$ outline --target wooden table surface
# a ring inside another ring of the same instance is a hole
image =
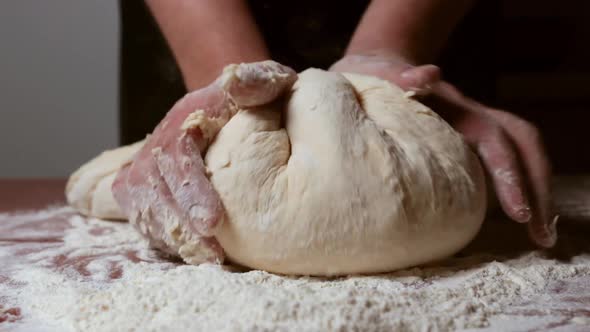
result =
[[[62,208],[62,212],[28,220],[11,226],[10,217],[14,212],[39,210],[49,206],[61,206],[65,205],[64,189],[65,179],[22,179],[4,180],[0,179],[0,213],[4,215],[4,219],[0,216],[0,246],[17,247],[22,256],[18,259],[26,260],[29,254],[37,252],[46,246],[50,247],[59,244],[62,240],[64,231],[71,227],[68,219],[75,214],[73,210]],[[590,176],[557,177],[555,188],[556,208],[563,217],[558,226],[560,236],[556,247],[550,251],[551,255],[565,262],[577,255],[590,253]],[[585,276],[580,278],[571,280],[559,287],[553,287],[547,291],[551,293],[553,303],[540,311],[534,303],[544,299],[532,299],[527,303],[511,308],[514,312],[507,312],[509,317],[513,314],[528,317],[535,322],[534,328],[526,330],[590,331],[590,278]],[[522,225],[511,222],[498,223],[486,222],[478,236],[467,248],[462,251],[462,255],[485,252],[490,254],[519,253],[534,250],[529,241]],[[87,256],[65,258],[60,256],[51,261],[57,270],[68,266],[84,275],[90,272],[85,268],[92,260]],[[17,321],[22,318],[20,308],[3,306],[0,293],[0,331],[3,324]],[[9,270],[3,272],[3,264],[0,262],[0,284],[10,279]],[[113,266],[110,276],[114,279],[120,278],[122,271],[119,267]],[[572,317],[588,317],[583,326],[573,321]],[[124,253],[134,261],[144,260],[128,253]],[[494,321],[485,331],[496,331]],[[503,245],[497,245],[500,238]]]

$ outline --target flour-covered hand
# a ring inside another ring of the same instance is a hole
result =
[[[530,237],[540,247],[551,247],[555,244],[557,237],[555,224],[557,219],[551,211],[551,192],[550,188],[551,168],[539,130],[531,123],[511,113],[483,105],[463,95],[457,88],[446,82],[440,82],[432,89],[432,93],[423,101],[429,104],[467,140],[478,154],[486,170],[495,190],[496,196],[504,212],[513,220],[527,224]]]
[[[209,181],[203,160],[203,156],[209,144],[218,132],[240,108],[254,107],[272,102],[290,88],[296,79],[296,73],[291,69],[271,61],[228,66],[217,80],[205,88],[189,93],[175,104],[131,162],[120,170],[112,188],[115,199],[127,217],[150,241],[153,246],[174,255],[185,250],[193,251],[191,263],[223,260],[223,251],[214,236],[223,219],[224,209],[217,193]],[[186,249],[187,238],[191,240],[191,247]]]
[[[371,75],[393,82],[405,90],[416,95],[462,134],[479,156],[487,172],[498,200],[504,212],[515,221],[528,224],[528,229],[531,239],[540,247],[552,247],[556,241],[555,218],[551,212],[550,177],[551,173],[550,166],[539,131],[530,123],[510,113],[485,106],[465,96],[455,87],[441,79],[438,67],[431,65],[414,66],[408,61],[393,54],[385,54],[377,51],[373,54],[347,55],[332,66],[330,70]]]

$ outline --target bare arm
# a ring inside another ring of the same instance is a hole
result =
[[[216,78],[224,66],[230,63],[249,62],[269,59],[268,51],[245,2],[241,0],[226,0],[222,1],[212,0],[146,0],[148,5],[169,44],[180,67],[186,85],[189,91],[204,87]]]
[[[431,63],[437,56],[455,26],[470,8],[473,0],[373,0],[361,20],[347,49],[347,54],[371,54],[375,53],[394,54],[414,65],[418,64]]]

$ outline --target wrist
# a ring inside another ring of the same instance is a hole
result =
[[[365,12],[350,42],[347,53],[365,53],[370,50],[379,50],[394,54],[409,63],[415,65],[419,65],[434,62],[454,27],[468,9],[470,4],[474,0],[458,0],[454,1],[434,0],[373,0]]]

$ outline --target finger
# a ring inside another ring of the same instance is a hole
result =
[[[556,225],[559,217],[557,215],[547,222],[539,220],[533,220],[538,222],[532,222],[528,224],[528,230],[530,238],[538,245],[545,248],[550,248],[554,246],[557,241],[557,236]]]
[[[126,215],[128,216],[130,223],[134,225],[137,230],[149,240],[151,246],[157,248],[170,254],[174,254],[173,250],[169,247],[163,239],[164,233],[162,225],[163,220],[156,220],[153,215],[151,206],[157,204],[159,199],[165,199],[164,195],[159,194],[162,184],[156,171],[142,156],[142,150],[134,162],[124,169],[120,175],[124,175],[121,180],[117,179],[114,185],[116,189],[115,194],[115,198],[120,205],[125,205]]]
[[[540,133],[534,126],[522,119],[510,113],[492,109],[489,109],[489,114],[502,124],[508,134],[512,139],[519,152],[522,157],[523,166],[529,175],[529,183],[532,190],[533,206],[535,210],[535,218],[532,219],[529,228],[529,232],[536,243],[541,246],[546,247],[552,247],[556,241],[556,237],[555,224],[551,215],[551,195],[550,182],[551,166],[546,154]]]
[[[183,132],[190,128],[199,128],[198,135],[196,130],[193,136],[198,146],[200,151],[204,152],[206,148],[217,132],[229,119],[235,111],[235,107],[231,107],[229,98],[226,92],[216,85],[211,85],[207,87],[187,94],[174,105],[168,113],[164,120],[160,123],[154,132],[155,142],[152,142],[152,148],[156,147],[162,142],[172,141],[181,136]]]
[[[199,235],[186,232],[185,224],[186,216],[179,208],[174,197],[167,184],[161,176],[155,162],[149,158],[135,161],[130,168],[127,179],[128,190],[133,190],[133,200],[131,216],[135,216],[133,223],[149,240],[152,246],[172,255],[179,255],[184,259],[193,263],[202,263],[206,261],[219,262],[223,261],[223,250],[215,238],[203,238]]]
[[[511,219],[521,223],[528,222],[533,217],[528,193],[526,189],[526,185],[515,149],[505,132],[487,119],[485,112],[483,112],[484,106],[464,96],[456,89],[447,83],[441,82],[435,86],[434,95],[438,101],[444,103],[443,108],[464,110],[452,115],[458,123],[458,127],[463,133],[467,141],[474,145],[481,158],[484,167],[490,176],[503,210]],[[462,120],[457,113],[470,115],[468,120]]]
[[[400,77],[397,81],[397,84],[403,89],[415,95],[426,95],[430,93],[434,85],[440,81],[441,77],[441,73],[440,68],[434,65],[421,65],[423,66],[418,66],[407,69],[400,73]]]
[[[155,148],[152,152],[159,172],[165,181],[180,210],[184,212],[187,227],[200,235],[207,236],[213,235],[223,219],[224,211],[220,198],[207,177],[203,160],[196,145],[191,137],[184,134],[174,145]]]
[[[516,154],[514,152],[514,148],[508,140],[503,132],[500,132],[483,140],[477,147],[479,154],[486,169],[491,176],[500,204],[505,212],[511,219],[522,223],[530,221],[532,217],[532,213],[525,188],[525,182],[522,175]]]
[[[186,214],[181,210],[167,184],[162,177],[157,177],[157,171],[151,174],[155,177],[151,177],[149,181],[152,187],[152,192],[144,194],[145,200],[143,203],[145,207],[142,211],[142,222],[148,225],[148,229],[151,231],[150,240],[157,240],[152,245],[174,256],[178,255],[190,264],[199,264],[207,261],[212,262],[223,262],[223,249],[214,237],[204,237],[197,233],[191,231],[187,232]]]

